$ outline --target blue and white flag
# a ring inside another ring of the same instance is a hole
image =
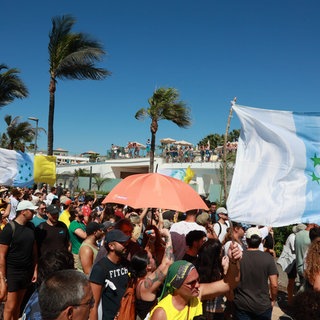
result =
[[[234,173],[227,202],[228,212],[231,219],[240,222],[277,227],[303,222],[320,223],[320,113],[299,113],[287,111],[268,110],[234,105],[233,108],[240,120],[242,127],[240,136]]]
[[[4,149],[0,148],[0,185],[20,187],[32,187],[34,181],[34,177],[33,172],[34,168],[33,161],[34,163],[34,158],[33,154],[25,153],[21,152],[17,152],[13,150]]]

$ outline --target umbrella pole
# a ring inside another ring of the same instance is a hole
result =
[[[153,224],[154,216],[154,208],[152,208],[151,211],[151,226]]]

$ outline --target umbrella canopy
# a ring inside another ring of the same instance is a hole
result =
[[[117,203],[127,205],[133,208],[162,208],[174,210],[181,212],[185,212],[192,209],[203,209],[208,210],[207,206],[198,193],[186,183],[180,180],[164,175],[157,173],[149,173],[145,174],[137,174],[129,176],[124,179],[117,185],[110,192],[105,198],[102,203]]]
[[[189,142],[182,140],[178,141],[175,141],[174,144],[184,146],[192,146],[193,144]]]
[[[139,145],[140,149],[146,149],[146,146],[141,143],[135,141],[131,143],[135,143],[138,147]]]
[[[163,138],[165,139],[161,139],[160,142],[164,144],[168,144],[173,143],[177,140],[170,138]]]

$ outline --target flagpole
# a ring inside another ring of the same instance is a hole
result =
[[[236,99],[236,97],[231,101],[231,105],[229,113],[227,125],[224,137],[223,162],[223,169],[224,187],[224,202],[226,203],[228,195],[227,186],[227,160],[226,153],[227,155],[227,150],[226,145],[227,147],[228,134],[231,120],[232,116],[233,109],[233,105],[235,105],[237,97]]]

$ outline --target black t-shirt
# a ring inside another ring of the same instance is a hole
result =
[[[274,247],[274,240],[271,234],[272,233],[268,233],[267,237],[264,240],[264,248],[271,249],[275,248]]]
[[[102,300],[103,320],[113,320],[119,309],[122,296],[123,296],[127,287],[128,279],[128,272],[127,263],[125,260],[118,264],[115,264],[106,257],[104,257],[95,264],[94,264],[89,277],[89,281],[103,286],[102,296]]]
[[[257,250],[244,250],[242,258],[240,262],[240,282],[238,286],[235,290],[235,295],[234,302],[237,308],[245,311],[252,312],[258,315],[271,308],[271,304],[269,292],[269,287],[268,280],[270,275],[277,275],[278,273],[274,258],[268,253]]]
[[[197,259],[197,256],[192,256],[186,253],[185,253],[182,259],[183,260],[185,260],[193,264],[194,264]]]
[[[46,221],[37,226],[35,230],[35,235],[38,247],[39,256],[43,255],[45,252],[57,250],[67,250],[69,245],[69,234],[67,226],[62,222],[58,221],[58,223],[54,226],[49,225]]]
[[[0,234],[0,244],[7,245],[9,246],[7,255],[6,259],[7,265],[7,269],[22,270],[28,270],[33,267],[33,247],[35,239],[34,229],[34,225],[30,222],[25,225],[21,225],[13,220],[15,227],[14,236],[12,226],[8,223]]]

